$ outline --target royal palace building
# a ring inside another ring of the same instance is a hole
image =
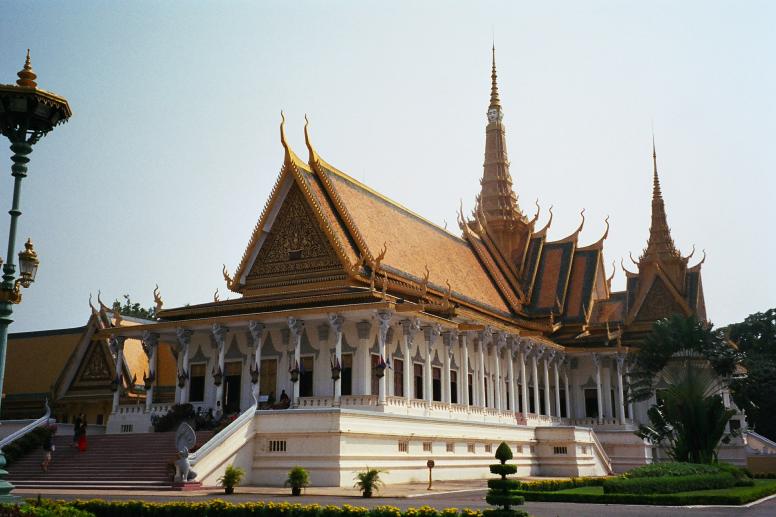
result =
[[[156,321],[124,318],[102,306],[94,309],[88,324],[73,339],[55,388],[51,390],[60,415],[76,414],[67,404],[89,386],[89,375],[99,376],[107,432],[149,432],[152,417],[166,412],[172,403],[190,403],[215,416],[240,415],[192,459],[203,483],[213,480],[231,462],[245,468],[251,484],[277,485],[293,465],[309,469],[313,485],[350,486],[354,472],[368,466],[386,469],[388,483],[425,479],[427,459],[435,460],[435,479],[486,478],[495,447],[503,440],[512,445],[519,475],[603,475],[652,461],[655,450],[633,433],[652,402],[628,402],[629,353],[639,346],[656,321],[673,314],[706,316],[700,260],[694,265],[676,249],[669,230],[654,151],[651,223],[646,248],[626,273],[626,290],[613,293],[603,254],[608,229],[595,243],[578,242],[584,221],[566,237],[552,242],[547,236],[553,215],[543,227],[519,205],[511,176],[494,58],[481,183],[472,215],[458,214],[459,235],[437,226],[330,165],[317,153],[306,124],[307,159],[300,158],[288,144],[282,122],[279,135],[286,154],[280,172],[233,276],[224,267],[224,280],[239,298],[177,308],[164,308],[158,295]],[[735,443],[722,451],[721,456],[736,459]]]

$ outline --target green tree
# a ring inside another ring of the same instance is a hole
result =
[[[673,356],[680,352],[692,352],[707,360],[715,373],[721,378],[726,379],[732,376],[743,357],[724,337],[720,331],[714,331],[711,325],[700,321],[695,316],[685,317],[677,315],[657,321],[634,357],[630,375],[629,398],[636,401],[647,400],[654,394],[656,377],[669,363]]]
[[[147,309],[142,307],[139,302],[132,303],[129,294],[124,294],[123,297],[125,301],[123,305],[121,303],[118,299],[114,301],[113,306],[114,310],[118,310],[121,315],[151,320],[155,319],[155,308],[151,307]]]
[[[747,372],[746,376],[735,379],[731,385],[734,401],[746,414],[749,426],[759,433],[772,440],[776,440],[776,308],[750,315],[742,322],[730,325],[722,331],[739,349],[744,355],[743,365]]]
[[[720,392],[724,385],[715,372],[708,367],[707,361],[701,354],[691,351],[682,351],[675,355],[671,363],[660,374],[668,385],[667,389],[661,391],[661,403],[651,407],[648,413],[651,425],[641,425],[636,434],[658,445],[665,445],[669,455],[675,461],[707,464],[716,462],[719,443],[727,443],[731,437],[725,433],[727,423],[737,411],[725,408]]]

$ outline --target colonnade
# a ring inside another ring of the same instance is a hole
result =
[[[358,346],[364,349],[353,367],[354,395],[376,395],[378,405],[385,405],[388,396],[398,397],[393,382],[389,384],[387,372],[399,357],[402,361],[401,398],[412,399],[480,407],[522,414],[526,418],[531,415],[574,418],[569,378],[570,358],[560,348],[535,338],[515,335],[484,326],[476,330],[460,330],[386,310],[378,310],[369,321],[358,317],[359,333],[367,336],[375,323],[378,361],[377,393],[372,393],[372,377],[376,372],[371,356],[372,343],[360,337]],[[299,369],[305,320],[290,316],[286,322],[288,333],[288,373],[278,371],[282,386],[288,386],[292,404],[298,404],[300,396]],[[324,346],[332,352],[332,389],[315,395],[331,395],[336,403],[342,396],[342,376],[333,374],[335,366],[341,370],[345,319],[342,314],[330,314],[325,322],[334,338]],[[188,403],[189,357],[193,330],[178,327],[175,332],[178,363],[176,403]],[[215,346],[214,365],[210,373],[213,380],[214,400],[221,401],[223,396],[224,352],[229,327],[217,323],[208,330]],[[268,329],[263,321],[247,321],[253,358],[250,367],[254,398],[258,399],[263,345]],[[159,333],[145,331],[142,336],[143,346],[149,360],[149,375],[144,379],[146,386],[146,407],[149,411],[153,403]],[[616,377],[617,421],[625,423],[624,379],[626,375],[623,356],[615,355],[617,373]],[[599,422],[603,414],[603,384],[601,376],[601,353],[586,354],[594,365]],[[435,398],[432,359],[434,348],[441,352],[441,387]],[[124,337],[116,336],[111,340],[116,352],[116,371],[120,372]],[[393,355],[389,351],[388,334],[391,328],[400,333]],[[421,389],[415,390],[415,365],[422,367]],[[114,396],[114,412],[119,405],[119,389]],[[453,371],[455,375],[456,393],[453,397]],[[413,360],[412,349],[418,350]],[[453,370],[454,356],[458,362]],[[319,316],[314,324],[321,324]]]

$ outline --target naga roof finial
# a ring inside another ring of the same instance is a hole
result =
[[[161,297],[159,287],[157,283],[154,290],[153,291],[153,295],[155,306],[155,313],[157,313],[162,310],[163,304],[164,303]]]
[[[613,269],[611,274],[606,280],[608,289],[611,289],[611,283],[614,277],[616,272],[616,267],[614,259],[612,262],[612,267]]]
[[[23,69],[16,74],[19,78],[16,82],[18,86],[24,87],[35,88],[37,87],[37,83],[34,81],[37,77],[33,71],[31,65],[30,53],[30,49],[27,49],[27,53],[25,63]]]
[[[92,303],[92,294],[90,291],[89,298],[89,305],[91,309],[92,314],[95,315],[97,314],[97,310],[96,309]]]
[[[308,149],[309,156],[308,157],[308,162],[312,168],[313,163],[318,160],[318,156],[312,145],[309,133],[309,119],[306,113],[304,117],[305,119],[304,132],[305,138],[305,142]]]

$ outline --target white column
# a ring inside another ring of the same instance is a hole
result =
[[[297,368],[301,370],[301,341],[304,330],[304,322],[296,318],[290,317],[288,319],[288,324],[290,332],[290,339],[294,349],[294,356],[291,362],[291,368]],[[300,393],[300,386],[301,376],[293,384],[292,402],[294,406],[298,405]]]
[[[624,399],[623,376],[623,369],[625,357],[623,354],[616,354],[617,376],[617,414],[619,425],[625,425],[625,410]]]
[[[404,375],[403,384],[404,396],[407,401],[413,398],[413,393],[414,385],[412,376],[414,371],[411,353],[412,335],[413,331],[417,330],[417,320],[404,319],[401,323],[403,334],[403,360]]]
[[[514,351],[514,342],[511,337],[509,344],[507,347],[508,366],[509,386],[509,410],[513,412],[517,412],[518,406],[515,394],[515,380],[514,359],[513,355]]]
[[[534,394],[533,398],[534,400],[534,404],[535,414],[540,415],[539,382],[537,362],[537,355],[541,354],[543,349],[540,347],[536,347],[531,355],[533,380]]]
[[[370,349],[372,344],[369,339],[371,332],[371,322],[364,320],[356,323],[359,344],[354,358],[353,373],[353,379],[356,384],[353,391],[354,394],[367,395],[371,394],[371,376],[372,374]]]
[[[499,411],[504,409],[502,402],[503,380],[501,373],[501,367],[500,360],[501,350],[506,346],[506,334],[502,333],[499,333],[493,346],[494,358],[494,368],[495,372],[494,379],[494,384],[495,406]]]
[[[460,383],[462,387],[461,396],[461,401],[464,406],[469,406],[470,403],[469,398],[469,370],[468,347],[468,333],[464,332],[460,334],[460,342],[462,363],[460,376],[461,376]]]
[[[601,366],[600,361],[601,359],[598,353],[592,353],[591,355],[596,371],[596,378],[597,400],[598,418],[598,422],[601,423],[603,416],[602,390],[601,381]]]
[[[386,361],[386,339],[392,316],[392,312],[382,310],[377,312],[377,316],[379,325],[378,336],[378,351],[381,361]],[[386,370],[383,371],[383,376],[378,378],[378,405],[384,405],[386,398]]]
[[[215,368],[213,373],[220,372],[221,376],[221,381],[215,388],[215,413],[216,417],[220,417],[223,413],[223,394],[225,375],[224,366],[226,335],[229,329],[223,325],[217,324],[212,325],[212,333],[217,344],[218,353],[216,370]]]
[[[159,334],[145,331],[142,338],[143,346],[145,352],[148,358],[148,368],[149,372],[147,378],[144,373],[144,382],[147,386],[146,391],[146,412],[150,411],[153,403],[154,388],[156,379],[157,367],[157,358]]]
[[[553,350],[548,350],[545,354],[543,358],[543,370],[545,391],[544,396],[546,416],[550,416],[552,415],[550,399],[550,387],[548,366],[548,362],[554,357],[555,351]]]
[[[491,408],[493,405],[493,399],[492,394],[488,400],[486,394],[486,389],[485,382],[486,370],[490,370],[486,360],[487,356],[486,351],[487,351],[486,347],[492,339],[492,329],[487,328],[480,333],[480,365],[481,369],[480,374],[480,405],[483,407],[487,407],[486,402],[490,402]]]
[[[560,357],[556,357],[556,359],[553,363],[554,376],[555,392],[555,396],[556,415],[559,419],[561,415],[560,389],[559,375],[558,362],[563,359]]]
[[[177,402],[181,404],[187,403],[189,399],[189,395],[188,384],[190,372],[189,357],[190,342],[193,331],[189,329],[177,328],[176,334],[179,344],[179,365],[177,375],[178,375]]]
[[[563,372],[565,392],[565,403],[567,418],[574,418],[571,412],[571,394],[569,388],[569,380],[567,368],[568,368],[568,363],[564,367]],[[565,359],[568,361],[568,358]]]
[[[335,355],[332,367],[336,366],[340,368],[339,377],[332,382],[334,382],[333,393],[336,405],[340,404],[342,393],[341,375],[342,361],[342,344],[344,317],[338,314],[329,314],[329,323],[331,328],[335,334]]]
[[[478,388],[478,405],[482,407],[486,407],[485,378],[485,346],[483,333],[480,333],[479,344],[479,355]]]
[[[447,331],[443,333],[443,349],[444,353],[442,379],[442,400],[446,403],[451,403],[451,363],[450,359],[453,352],[453,340],[457,339],[457,335],[451,331]]]
[[[112,409],[114,413],[118,410],[122,386],[122,372],[124,360],[123,354],[124,344],[127,337],[121,336],[115,336],[112,340],[112,346],[115,356],[115,376],[114,381],[116,384],[116,388],[113,394]]]
[[[255,382],[252,388],[252,392],[255,403],[258,405],[258,399],[260,395],[261,375],[262,346],[263,344],[263,334],[265,329],[265,325],[258,321],[253,320],[249,322],[249,330],[251,334],[254,351],[254,363],[252,366],[252,370],[256,372]]]
[[[425,384],[424,388],[426,392],[424,399],[429,402],[433,401],[433,379],[431,362],[433,347],[437,339],[441,334],[441,326],[437,324],[428,327],[426,336],[427,344],[427,350],[425,364]]]
[[[523,413],[524,417],[527,419],[529,412],[528,387],[528,381],[526,373],[526,356],[527,352],[530,352],[530,344],[524,340],[519,340],[519,360],[521,384],[521,397]]]

